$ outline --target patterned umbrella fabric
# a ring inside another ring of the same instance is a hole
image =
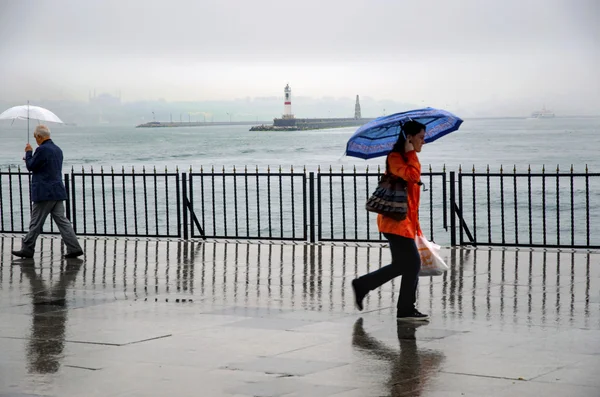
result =
[[[447,111],[428,107],[426,108],[408,111],[378,118],[360,127],[349,140],[346,147],[346,155],[364,159],[368,159],[387,155],[391,150],[396,142],[400,133],[402,124],[407,121],[412,120],[420,122],[426,126],[425,142],[430,143],[454,131],[458,130],[463,120]]]

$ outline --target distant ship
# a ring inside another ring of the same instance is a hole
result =
[[[551,111],[546,109],[545,106],[541,109],[543,110],[535,111],[531,114],[531,118],[539,119],[542,118],[554,118],[555,116],[554,112]]]

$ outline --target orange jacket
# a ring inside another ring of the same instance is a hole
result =
[[[406,219],[398,221],[386,216],[379,214],[377,218],[378,227],[380,232],[398,235],[413,239],[418,235],[422,235],[418,218],[418,212],[420,201],[420,185],[417,185],[421,178],[421,166],[415,151],[405,152],[406,162],[399,153],[391,153],[388,157],[389,169],[392,174],[400,177],[407,182],[407,191],[408,211]]]

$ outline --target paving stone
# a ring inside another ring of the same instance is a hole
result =
[[[65,397],[86,395],[108,397],[177,395],[182,396],[380,396],[384,395],[431,396],[599,396],[600,390],[597,374],[600,367],[600,267],[599,252],[550,252],[522,250],[448,250],[450,269],[444,276],[420,279],[417,306],[432,317],[428,323],[397,322],[394,313],[401,280],[395,280],[368,294],[362,314],[355,311],[350,283],[355,276],[389,263],[389,249],[376,246],[319,246],[280,244],[229,244],[158,240],[82,239],[86,255],[79,262],[62,259],[59,239],[42,237],[33,260],[21,261],[12,259],[9,248],[17,239],[0,236],[0,338],[0,397]]]

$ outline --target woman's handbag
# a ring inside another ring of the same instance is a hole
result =
[[[399,221],[406,219],[408,208],[407,200],[406,181],[388,172],[381,176],[378,186],[366,203],[365,207],[367,211],[378,213]]]

